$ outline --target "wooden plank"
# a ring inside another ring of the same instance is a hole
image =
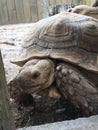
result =
[[[11,106],[9,102],[9,97],[8,93],[6,80],[5,75],[4,68],[1,55],[1,50],[0,53],[0,130],[15,130],[14,120],[13,119],[11,110]]]
[[[42,5],[43,11],[43,18],[49,17],[49,4],[48,0],[42,0],[43,2],[43,7]]]
[[[7,0],[8,13],[9,19],[9,23],[11,24],[15,23],[13,24],[17,23],[17,15],[15,5],[15,1],[13,0]]]
[[[24,15],[23,4],[23,0],[15,0],[15,3],[17,15],[17,22],[20,23],[25,22],[25,20],[23,19],[25,19]]]
[[[75,3],[73,4],[77,5],[77,0],[62,0],[62,3],[68,4],[69,3]]]
[[[2,1],[0,1],[0,24],[4,24],[3,13],[2,14],[3,11],[2,6],[3,8],[2,3]]]
[[[2,15],[3,17],[2,12],[2,6],[0,1],[0,25],[4,24],[3,23],[3,18]]]
[[[1,18],[2,24],[8,24],[9,22],[8,15],[7,2],[6,0],[0,0],[0,12],[1,16],[0,14]]]
[[[56,5],[56,0],[49,0],[49,5]]]
[[[87,1],[83,0],[83,1],[82,5],[83,3],[85,6]]]
[[[80,4],[81,0],[47,0],[49,1],[49,5],[62,4],[74,3],[76,5]],[[83,0],[82,0],[82,4],[83,2]]]
[[[30,0],[30,21],[35,22],[38,20],[38,11],[37,4],[37,0]]]
[[[78,0],[73,0],[73,2],[76,6],[77,5],[79,4],[80,3],[76,1]]]
[[[73,1],[71,0],[66,0],[66,3],[71,3]]]
[[[56,0],[56,4],[62,4],[62,0]]]
[[[91,0],[87,0],[87,4],[86,2],[87,5],[91,5],[93,1]]]
[[[25,22],[30,22],[31,19],[30,14],[30,1],[28,0],[23,0],[23,4],[24,14]]]
[[[8,24],[9,22],[8,14],[7,1],[5,0],[1,0],[2,2],[2,10],[4,22],[3,24]]]
[[[67,4],[67,0],[62,0],[63,5],[64,4]]]
[[[50,7],[50,0],[48,0],[49,5]]]
[[[45,3],[45,0],[0,0],[0,24],[18,23],[27,22],[33,22],[38,21],[36,20],[46,17],[48,13],[47,14],[48,10],[47,11],[48,7],[48,4]],[[76,5],[80,4],[84,4],[91,5],[92,1],[93,0],[47,0],[49,3],[49,5],[53,5],[67,3],[74,3]]]
[[[38,14],[38,18],[41,19],[49,16],[49,12],[48,7],[49,9],[48,1],[46,0],[37,0]]]
[[[38,12],[38,19],[42,19],[43,17],[43,10],[42,5],[43,7],[43,0],[37,0],[37,4]]]

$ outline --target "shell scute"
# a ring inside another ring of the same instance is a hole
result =
[[[23,49],[22,54],[18,60],[13,62],[14,63],[21,66],[26,62],[31,59],[36,58],[41,58],[50,57],[50,58],[62,60],[76,65],[84,68],[88,70],[93,71],[98,73],[97,64],[98,41],[98,20],[91,17],[86,16],[72,13],[64,12],[48,18],[41,20],[33,25],[28,34],[26,34],[25,38],[23,41],[24,44],[22,45]],[[85,59],[86,56],[86,61]]]

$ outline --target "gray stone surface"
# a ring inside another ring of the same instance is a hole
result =
[[[98,130],[98,115],[95,115],[97,116],[93,116],[88,118],[81,118],[74,120],[69,121],[65,121],[53,123],[43,125],[30,127],[26,128],[17,129],[20,130]]]
[[[18,72],[19,68],[19,67],[15,65],[10,62],[11,61],[16,58],[17,58],[20,50],[20,45],[21,45],[24,34],[28,31],[33,24],[34,23],[29,23],[31,24],[20,24],[0,26],[0,47],[1,51],[4,64],[5,72],[7,80],[7,82],[8,82],[15,77]]]

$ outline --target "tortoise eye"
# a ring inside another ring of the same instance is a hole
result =
[[[40,73],[38,72],[34,72],[32,75],[32,79],[35,79],[39,77]]]

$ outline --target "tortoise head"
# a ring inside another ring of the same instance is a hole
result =
[[[18,95],[19,93],[19,89],[21,92],[28,93],[37,93],[41,91],[46,88],[47,88],[52,85],[52,84],[54,80],[54,65],[52,61],[48,59],[34,59],[32,60],[31,60],[24,64],[24,65],[20,70],[18,75],[10,82],[10,86],[15,88],[18,89]]]

